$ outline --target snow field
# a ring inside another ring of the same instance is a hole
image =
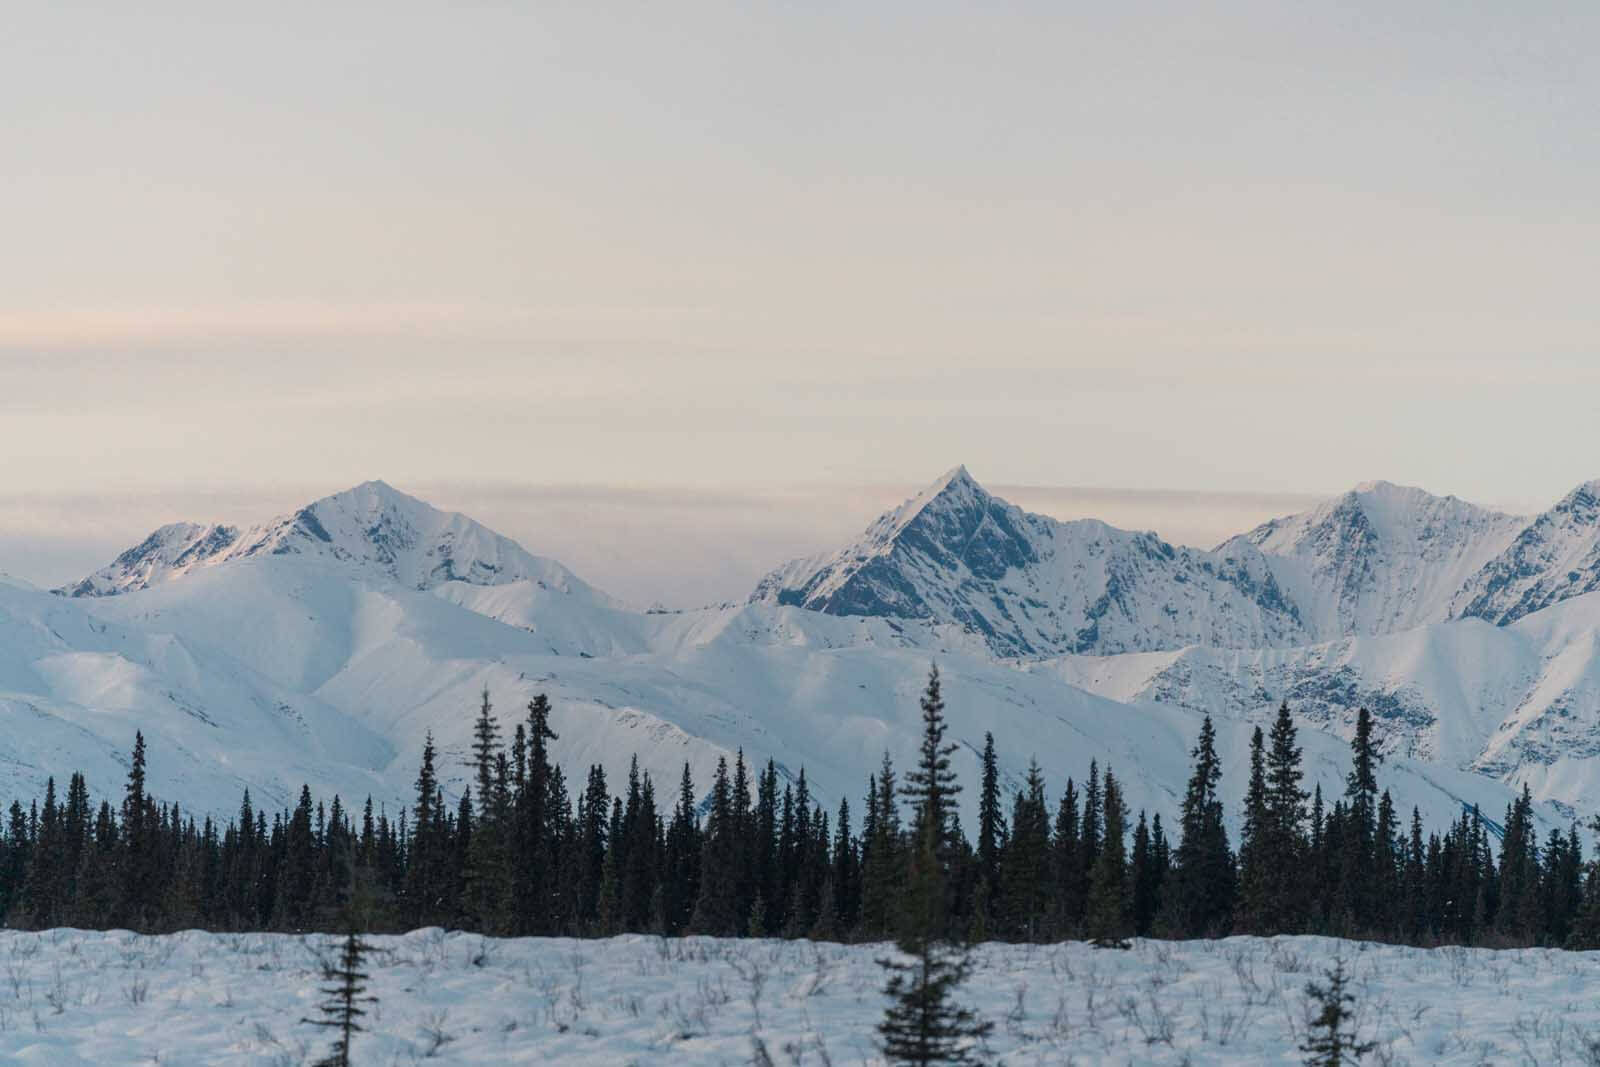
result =
[[[1137,940],[1130,951],[1096,950],[1084,944],[982,947],[961,998],[995,1023],[988,1058],[1007,1067],[1061,1064],[1296,1064],[1310,1006],[1303,987],[1341,954],[1352,977],[1361,1037],[1378,1042],[1371,1064],[1600,1064],[1600,954],[1541,950],[1415,949],[1302,937],[1173,943]],[[371,1028],[353,1047],[356,1064],[396,1064],[730,1065],[760,1062],[758,1044],[778,1067],[877,1066],[873,1030],[882,1012],[882,973],[873,961],[887,948],[759,940],[619,938],[498,940],[431,929],[373,939]],[[262,934],[222,935],[192,932],[163,936],[57,930],[42,933],[0,932],[0,1063],[28,1065],[132,1065],[278,1067],[310,1064],[326,1051],[326,1033],[302,1022],[317,998],[319,954],[331,951],[335,939]]]

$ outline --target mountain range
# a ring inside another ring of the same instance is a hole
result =
[[[537,691],[555,701],[556,753],[574,778],[593,762],[620,777],[633,754],[658,782],[674,782],[686,763],[700,784],[733,753],[806,777],[821,798],[857,797],[884,750],[909,761],[918,730],[917,695],[933,660],[943,672],[959,771],[972,777],[985,732],[993,731],[1006,783],[1017,784],[1035,757],[1056,789],[1094,760],[1115,764],[1133,806],[1174,813],[1202,713],[1217,719],[1232,815],[1244,783],[1249,732],[1286,699],[1302,724],[1310,777],[1340,793],[1355,708],[1375,712],[1395,800],[1438,825],[1471,803],[1495,817],[1524,781],[1533,788],[1542,821],[1559,826],[1600,803],[1600,487],[1583,485],[1540,516],[1517,517],[1378,481],[1200,551],[1091,520],[1065,522],[1025,512],[989,493],[960,467],[873,523],[850,545],[774,569],[743,604],[679,612],[638,612],[477,522],[372,481],[253,528],[182,523],[164,527],[96,573],[52,593],[0,576],[0,756],[0,793],[27,795],[76,768],[102,793],[118,790],[135,728],[150,738],[152,783],[191,810],[232,811],[244,787],[271,804],[288,804],[300,786],[404,805],[426,735],[440,743],[451,788],[463,784],[471,721],[485,688],[508,723]]]

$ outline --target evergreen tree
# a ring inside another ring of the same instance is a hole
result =
[[[832,899],[831,927],[828,932],[834,934],[849,930],[856,922],[859,910],[860,882],[856,842],[852,837],[850,805],[847,798],[841,798],[835,827],[829,874]]]
[[[1269,811],[1265,767],[1264,736],[1258,726],[1253,732],[1250,745],[1250,773],[1244,805],[1243,826],[1238,857],[1239,865],[1240,901],[1239,928],[1246,933],[1271,933],[1272,888],[1269,864],[1273,861],[1271,816]]]
[[[917,766],[907,774],[902,792],[912,804],[914,849],[907,874],[896,944],[903,957],[878,960],[889,976],[884,992],[891,1000],[879,1029],[886,1058],[892,1065],[965,1064],[974,1062],[970,1046],[992,1029],[967,1010],[952,1003],[953,992],[969,974],[970,964],[965,946],[951,939],[951,866],[956,845],[955,798],[960,788],[949,760],[956,746],[945,742],[946,727],[937,666],[932,668],[922,701],[923,733]]]
[[[1377,861],[1377,815],[1378,789],[1376,767],[1379,757],[1373,735],[1373,722],[1370,712],[1364,707],[1359,709],[1356,730],[1351,744],[1352,764],[1345,791],[1346,817],[1342,822],[1340,879],[1341,897],[1357,930],[1365,932],[1373,928],[1377,899],[1371,876]]]
[[[1145,937],[1150,935],[1159,901],[1161,870],[1155,841],[1144,810],[1140,809],[1135,829],[1129,874],[1132,895],[1130,907],[1133,932],[1138,936]]]
[[[406,909],[411,925],[422,926],[438,921],[441,913],[444,869],[448,859],[443,853],[446,843],[443,831],[444,814],[439,808],[439,790],[435,766],[436,753],[431,732],[426,735],[418,776],[415,783],[416,801],[412,814],[411,836],[405,875]]]
[[[1234,892],[1233,859],[1228,847],[1221,802],[1216,791],[1222,774],[1215,747],[1215,732],[1209,715],[1203,721],[1197,745],[1193,751],[1194,765],[1182,805],[1179,842],[1163,906],[1164,926],[1179,936],[1194,937],[1223,933],[1230,926]]]
[[[713,784],[702,843],[702,864],[698,897],[694,907],[691,927],[696,933],[724,936],[736,934],[747,917],[739,913],[732,864],[736,853],[733,792],[725,757],[719,757]]]
[[[931,833],[936,856],[947,874],[959,830],[956,823],[956,797],[961,790],[950,760],[958,746],[945,740],[948,727],[945,720],[939,671],[936,664],[931,669],[921,704],[923,726],[918,761],[914,769],[908,772],[901,792],[913,807],[913,831],[919,838]]]
[[[1389,939],[1394,937],[1399,925],[1401,910],[1399,896],[1402,862],[1398,836],[1398,822],[1392,799],[1388,791],[1384,789],[1379,800],[1374,842],[1374,858],[1372,872],[1372,901],[1368,925],[1380,938]]]
[[[747,931],[752,938],[768,934],[769,917],[780,912],[783,895],[782,874],[779,863],[778,773],[775,762],[769,758],[766,768],[759,777],[754,815],[753,874],[755,901]]]
[[[481,695],[481,703],[478,715],[474,722],[472,766],[476,774],[477,794],[481,801],[490,796],[494,781],[495,758],[500,749],[498,737],[499,729],[497,721],[492,714],[492,706],[488,689],[484,688]]]
[[[560,862],[557,850],[555,822],[564,812],[566,800],[555,797],[557,779],[549,758],[548,742],[559,739],[549,724],[551,704],[542,692],[530,699],[524,737],[526,771],[518,774],[525,781],[514,802],[516,827],[514,834],[513,884],[518,928],[525,933],[553,933],[558,923],[556,899]]]
[[[376,998],[367,993],[368,974],[362,970],[364,959],[372,948],[354,932],[347,934],[337,958],[324,962],[321,973],[324,984],[320,989],[323,999],[318,1006],[319,1018],[301,1020],[310,1024],[335,1030],[334,1044],[328,1055],[312,1067],[351,1067],[351,1046],[354,1035],[365,1030],[360,1021],[368,1014],[365,1006],[376,1003]]]
[[[1087,918],[1087,934],[1099,947],[1126,947],[1131,928],[1130,903],[1127,880],[1127,864],[1125,846],[1127,809],[1113,772],[1108,766],[1105,774],[1103,792],[1104,816],[1103,838],[1091,872]]]
[[[1053,878],[1050,825],[1042,773],[1036,761],[1031,761],[1023,791],[1015,796],[1012,820],[1012,833],[1004,853],[1000,882],[1005,887],[1001,903],[1008,921],[1004,928],[1017,937],[1031,941],[1043,938],[1051,900]]]
[[[957,988],[969,976],[971,964],[965,946],[948,939],[946,908],[949,896],[944,865],[938,854],[938,825],[925,817],[919,824],[918,844],[909,868],[899,935],[895,944],[902,956],[878,959],[888,976],[884,991],[890,1002],[878,1028],[886,1061],[894,1065],[961,1065],[978,1063],[971,1046],[991,1032],[993,1026],[952,1001]]]
[[[1354,1031],[1353,1011],[1355,999],[1348,989],[1342,958],[1336,958],[1334,967],[1325,973],[1326,984],[1308,983],[1305,993],[1318,1005],[1319,1011],[1310,1023],[1311,1029],[1299,1048],[1307,1055],[1304,1062],[1309,1067],[1341,1067],[1358,1062],[1376,1047],[1375,1042],[1359,1042]]]
[[[276,918],[273,925],[277,929],[288,932],[305,932],[310,924],[316,869],[317,842],[313,833],[312,816],[313,803],[309,788],[303,785],[297,805],[288,822],[284,848],[278,874],[278,888],[275,898]]]
[[[1001,808],[998,768],[992,733],[986,733],[981,762],[981,780],[979,806],[979,828],[977,854],[979,892],[983,905],[979,920],[987,925],[996,898],[999,894],[1000,858],[1006,843],[1007,830]]]
[[[891,931],[905,870],[901,821],[897,801],[897,776],[887,750],[883,756],[878,775],[869,780],[868,801],[869,823],[864,842],[862,902],[862,926],[867,937],[880,937]]]
[[[146,789],[146,745],[141,731],[137,730],[121,813],[121,840],[123,844],[120,866],[123,876],[120,898],[125,924],[134,930],[147,928],[154,887],[159,876],[152,845],[151,805]]]
[[[1087,868],[1084,862],[1080,831],[1077,795],[1073,781],[1069,778],[1058,806],[1053,835],[1052,851],[1055,910],[1054,935],[1061,938],[1080,930],[1087,897]]]
[[[577,894],[574,918],[577,932],[592,932],[600,915],[601,896],[605,885],[607,847],[612,841],[611,799],[603,767],[597,764],[590,767],[585,789],[579,801],[578,810],[577,840],[574,844],[577,870]]]
[[[1307,794],[1302,788],[1301,748],[1297,745],[1297,731],[1286,701],[1280,707],[1271,730],[1265,760],[1266,789],[1263,868],[1265,879],[1265,899],[1256,917],[1264,931],[1294,933],[1305,928],[1310,900],[1305,888],[1304,860],[1309,849],[1305,831]]]
[[[895,1065],[962,1065],[979,1063],[971,1047],[992,1031],[992,1025],[952,1001],[956,990],[970,973],[970,961],[964,946],[942,939],[938,932],[943,926],[943,902],[946,892],[932,828],[923,831],[909,878],[906,906],[908,918],[896,943],[902,957],[885,957],[878,960],[889,976],[884,991],[890,1002],[878,1028],[886,1061]]]
[[[661,932],[665,934],[679,934],[688,927],[698,895],[701,866],[700,835],[693,782],[690,767],[686,761],[680,780],[679,797],[666,835],[664,864],[666,876],[662,897]]]

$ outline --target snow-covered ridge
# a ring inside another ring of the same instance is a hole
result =
[[[1268,522],[1207,552],[1169,545],[1154,534],[1123,531],[1089,518],[1067,522],[1030,514],[988,493],[961,467],[873,523],[859,539],[834,552],[795,561],[768,574],[754,590],[751,601],[797,605],[836,615],[873,615],[958,625],[982,637],[998,656],[1027,658],[1169,650],[1193,646],[1237,649],[1286,648],[1354,636],[1390,634],[1461,618],[1482,618],[1499,625],[1600,587],[1600,481],[1580,487],[1549,511],[1531,520],[1387,482],[1367,482],[1309,511]]]
[[[616,601],[583,582],[561,564],[528,553],[517,543],[460,514],[441,511],[380,481],[370,481],[259,525],[242,530],[235,526],[180,523],[164,526],[101,570],[57,592],[74,597],[117,595],[171,581],[214,566],[256,557],[295,555],[338,561],[416,589],[431,589],[453,581],[488,587],[526,581],[595,603],[616,606]]]
[[[881,517],[856,541],[833,553],[794,562],[769,574],[755,589],[751,601],[795,605],[836,615],[872,615],[955,624],[982,635],[997,656],[1030,657],[1076,652],[1118,652],[1199,644],[1252,647],[1292,644],[1306,635],[1297,610],[1283,595],[1261,551],[1246,543],[1211,552],[1171,546],[1152,533],[1131,533],[1095,520],[1061,521],[1025,512],[985,491],[963,467],[950,472],[909,502]]]

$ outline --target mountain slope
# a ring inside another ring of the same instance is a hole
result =
[[[1239,543],[1211,553],[1170,546],[1151,533],[1129,533],[1094,520],[1064,522],[1025,512],[988,493],[960,467],[905,504],[879,518],[857,541],[834,553],[794,562],[764,577],[752,595],[752,602],[794,605],[834,615],[871,615],[956,625],[980,635],[997,656],[1034,657],[1071,652],[1110,653],[1187,645],[1260,646],[1290,644],[1307,636],[1296,608],[1283,597],[1265,557],[1252,545]]]
[[[1390,633],[1449,619],[1451,604],[1464,583],[1511,543],[1527,520],[1481,508],[1452,497],[1436,497],[1422,490],[1379,481],[1366,483],[1310,511],[1269,522],[1223,546],[1250,543],[1268,558],[1278,582],[1298,608],[1310,634],[1320,640],[1362,634]]]
[[[1032,667],[1114,700],[1172,704],[1227,719],[1265,722],[1280,701],[1287,701],[1299,719],[1340,736],[1350,735],[1357,707],[1373,711],[1383,751],[1429,764],[1467,769],[1512,784],[1529,783],[1537,796],[1557,802],[1572,816],[1582,816],[1600,802],[1600,596],[1599,592],[1563,602],[1504,627],[1473,619],[1418,628],[1394,634],[1351,637],[1300,648],[1267,650],[1190,649],[1121,657],[1068,657]]]
[[[474,712],[486,687],[507,730],[535,693],[546,692],[554,703],[555,754],[574,781],[597,762],[613,782],[623,781],[633,753],[658,784],[675,782],[686,762],[703,789],[720,759],[774,760],[790,779],[804,767],[813,792],[827,805],[859,796],[885,749],[902,765],[914,759],[921,722],[917,701],[931,660],[940,663],[959,773],[974,782],[985,732],[995,734],[1006,789],[1020,786],[1030,759],[1037,758],[1055,789],[1085,774],[1090,758],[1117,767],[1133,806],[1171,813],[1180,797],[1200,716],[1182,706],[1113,702],[1044,673],[1025,673],[989,658],[980,646],[947,643],[937,628],[864,617],[836,617],[782,606],[754,605],[632,618],[641,651],[609,657],[553,654],[541,633],[503,624],[428,592],[349,578],[325,561],[269,556],[126,595],[82,603],[102,625],[161,627],[203,663],[232,663],[260,684],[299,694],[387,742],[391,755],[363,774],[341,769],[336,753],[311,779],[366,789],[390,805],[407,803],[423,741],[431,732],[441,752],[441,772],[450,791],[466,783]],[[1463,797],[1500,809],[1511,792],[1489,777],[1397,757],[1386,770],[1386,785],[1439,823],[1455,815]],[[1246,780],[1249,722],[1219,721],[1219,745],[1227,770],[1230,820]],[[1336,735],[1306,732],[1308,773],[1333,790],[1346,772],[1348,746]],[[549,615],[576,609],[570,600],[549,600],[536,621],[546,631],[565,625]],[[165,741],[152,744],[152,767],[164,759]],[[237,796],[209,802],[230,811]],[[313,758],[298,753],[295,774]],[[186,804],[206,804],[205,796],[184,796]],[[269,796],[283,788],[274,774]]]

